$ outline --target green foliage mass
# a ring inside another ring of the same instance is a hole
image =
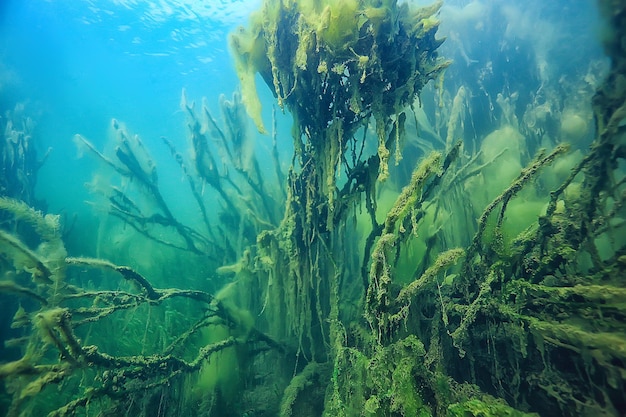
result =
[[[279,1],[265,1],[260,11],[253,15],[247,28],[240,27],[231,37],[230,42],[242,88],[243,100],[259,131],[265,132],[255,82],[255,74],[259,73],[277,98],[280,107],[286,106],[295,117],[295,136],[305,135],[313,147],[322,150],[322,142],[333,139],[327,134],[334,131],[341,134],[334,137],[338,144],[333,153],[340,155],[346,143],[358,127],[372,116],[376,120],[381,179],[387,179],[387,162],[389,155],[385,142],[388,127],[400,120],[397,116],[413,101],[427,82],[437,77],[450,62],[438,58],[436,51],[442,41],[434,38],[439,21],[434,16],[443,3],[438,2],[428,8],[412,9],[404,2],[401,6],[395,1],[363,0],[283,0]],[[328,127],[334,123],[342,123],[338,132]],[[329,169],[334,169],[339,161],[335,160]]]
[[[495,401],[487,401],[487,402],[477,399],[472,399],[461,403],[457,403],[449,406],[447,417],[538,417],[537,413],[525,413],[514,409],[503,403]]]
[[[344,348],[338,353],[332,377],[332,392],[327,401],[324,416],[359,416],[364,411],[366,416],[388,416],[395,415],[427,417],[432,415],[432,410],[424,402],[418,384],[425,373],[422,363],[425,352],[423,344],[414,336],[409,336],[385,347],[375,346],[370,357],[357,349]]]

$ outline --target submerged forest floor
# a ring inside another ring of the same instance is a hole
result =
[[[71,219],[48,212],[35,195],[37,172],[46,159],[35,151],[32,122],[22,107],[7,109],[1,121],[0,236],[0,319],[4,346],[0,366],[0,413],[9,416],[299,416],[618,416],[626,414],[626,78],[626,8],[618,2],[600,1],[600,8],[613,31],[604,44],[611,66],[601,80],[593,63],[574,79],[541,83],[529,96],[517,85],[489,87],[483,79],[458,84],[459,62],[440,56],[442,40],[436,37],[441,2],[425,8],[364,0],[340,2],[326,1],[319,7],[296,1],[268,2],[229,38],[242,91],[219,100],[220,117],[182,95],[187,150],[171,139],[148,144],[118,120],[112,120],[110,143],[102,150],[80,134],[73,139],[80,150],[94,160],[94,179],[88,184],[99,221],[90,230],[75,230]],[[255,83],[264,80],[282,110],[294,118],[291,136],[265,123]],[[165,146],[179,184],[170,190],[165,179],[173,174],[151,156],[153,146]],[[72,253],[81,241],[93,242],[94,254]],[[487,102],[495,109],[487,122],[477,113]],[[271,140],[268,146],[257,146],[253,127]],[[283,140],[292,140],[292,154],[285,158],[279,148]]]

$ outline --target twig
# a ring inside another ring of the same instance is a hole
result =
[[[94,258],[89,258],[69,257],[65,260],[68,265],[84,265],[112,270],[118,272],[126,279],[134,282],[144,289],[149,299],[156,300],[160,298],[161,294],[156,290],[152,286],[142,275],[136,272],[129,267],[125,266],[118,266],[108,261]]]
[[[18,285],[12,281],[3,280],[5,281],[0,281],[0,293],[11,293],[26,296],[34,299],[44,306],[48,305],[48,301],[44,297],[29,289]]]
[[[523,169],[519,175],[511,184],[511,185],[498,196],[486,207],[478,221],[478,229],[470,246],[467,251],[466,263],[472,262],[475,255],[478,251],[482,237],[486,228],[488,218],[492,211],[501,203],[503,204],[498,217],[498,225],[501,224],[506,207],[511,198],[517,194],[523,187],[538,171],[543,166],[550,163],[559,155],[567,151],[567,145],[560,144],[549,154],[544,157],[544,152],[540,152],[531,163],[530,165]]]
[[[44,263],[35,252],[32,251],[17,238],[9,234],[2,230],[0,230],[0,241],[2,241],[14,250],[27,258],[32,263],[32,267],[34,267],[34,271],[30,271],[32,274],[34,280],[40,280],[47,284],[51,284],[54,282],[49,278],[52,276],[52,272]]]

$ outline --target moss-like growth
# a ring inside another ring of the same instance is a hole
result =
[[[231,35],[230,42],[242,88],[243,101],[260,131],[264,132],[260,103],[255,87],[255,72],[260,74],[276,96],[281,107],[286,106],[295,116],[297,141],[303,134],[318,153],[325,149],[324,142],[337,141],[335,152],[339,154],[356,129],[372,116],[377,124],[381,179],[386,179],[388,154],[386,143],[393,116],[399,115],[416,97],[427,82],[438,76],[449,63],[438,58],[436,50],[442,41],[434,39],[439,22],[434,16],[442,5],[441,1],[428,8],[413,10],[406,4],[399,5],[394,1],[325,0],[321,1],[283,0],[279,2],[266,1],[260,12],[252,16],[248,28],[241,28]],[[329,136],[332,124],[340,124],[343,135],[338,132]],[[339,160],[327,168],[334,171]]]
[[[306,411],[306,407],[302,405],[312,397],[311,392],[312,388],[316,386],[324,385],[329,370],[327,366],[323,364],[319,364],[315,362],[311,362],[303,369],[301,373],[295,376],[285,390],[281,401],[279,417],[287,417],[305,415],[310,415]]]
[[[337,357],[327,400],[324,416],[390,416],[395,415],[427,417],[433,415],[431,407],[423,398],[424,392],[422,384],[428,373],[422,364],[425,353],[424,346],[415,336],[411,335],[385,347],[377,346],[369,356],[355,349],[349,348],[341,349]]]
[[[405,109],[413,103],[426,83],[440,75],[449,62],[438,58],[437,50],[443,41],[434,38],[439,24],[435,16],[442,4],[438,2],[427,8],[415,9],[395,1],[359,0],[292,0],[268,1],[251,17],[248,27],[238,29],[231,35],[230,42],[237,72],[242,84],[242,100],[259,131],[265,132],[255,80],[258,73],[276,97],[280,107],[288,109],[293,114],[294,164],[290,175],[286,215],[280,227],[259,240],[260,251],[275,261],[268,271],[275,292],[282,299],[270,300],[267,315],[285,311],[292,319],[282,327],[286,337],[297,337],[298,352],[304,351],[307,357],[321,362],[328,357],[334,331],[330,323],[335,323],[339,314],[338,295],[341,269],[348,267],[335,258],[344,245],[343,236],[334,230],[344,227],[355,202],[364,194],[370,199],[374,198],[376,178],[383,182],[389,175],[390,146],[395,146],[398,159],[404,134]],[[375,136],[356,138],[355,132],[366,128],[371,119],[375,125]],[[337,178],[345,172],[348,182],[342,189],[337,186]],[[404,218],[408,212],[399,206],[395,217]]]
[[[484,401],[477,399],[473,399],[462,403],[456,403],[449,406],[447,416],[450,417],[538,417],[538,414],[534,413],[527,413],[513,409],[504,403],[496,401]]]

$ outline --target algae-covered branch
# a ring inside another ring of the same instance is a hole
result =
[[[386,178],[386,166],[388,155],[386,144],[391,123],[400,124],[403,111],[407,105],[411,105],[427,82],[437,77],[449,62],[439,58],[436,51],[443,41],[435,38],[438,25],[436,14],[443,2],[428,7],[414,10],[405,3],[398,5],[396,1],[285,0],[264,2],[262,9],[253,15],[247,28],[240,27],[231,37],[230,42],[242,88],[245,106],[260,131],[265,130],[261,116],[261,107],[255,85],[255,74],[260,74],[276,96],[280,107],[284,106],[294,115],[294,140],[304,142],[303,156],[321,159],[320,153],[331,159],[328,150],[340,155],[356,130],[371,118],[375,120],[378,137],[381,177]],[[333,170],[340,161],[336,159],[328,169]],[[335,141],[332,148],[326,143]]]

